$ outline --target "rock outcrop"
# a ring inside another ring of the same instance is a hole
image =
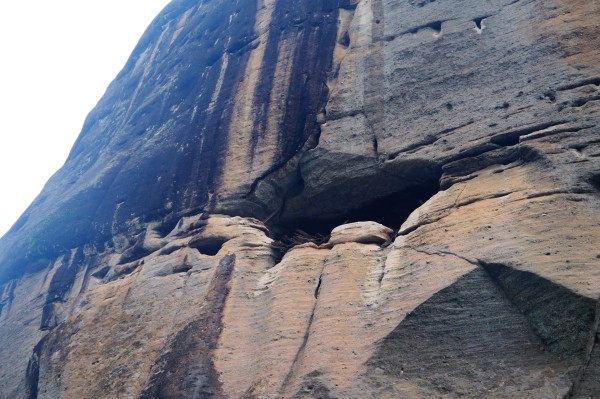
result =
[[[403,397],[600,398],[600,46],[600,7],[595,0],[499,0],[494,2],[417,0],[173,0],[149,27],[127,63],[88,118],[63,168],[52,177],[38,198],[0,242],[0,398],[394,398]]]

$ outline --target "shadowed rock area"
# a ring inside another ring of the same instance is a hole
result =
[[[560,397],[568,392],[570,385],[568,377],[575,378],[577,367],[584,358],[590,327],[594,318],[595,305],[593,301],[569,296],[563,289],[518,272],[513,272],[518,283],[539,287],[544,295],[534,295],[525,303],[498,287],[482,268],[478,268],[447,288],[437,293],[426,302],[413,310],[399,326],[383,340],[380,347],[370,362],[371,367],[382,370],[390,377],[386,382],[397,389],[399,396],[447,396],[458,395],[472,397],[492,396],[503,397],[524,395],[530,397]],[[536,312],[544,313],[545,321],[535,317]],[[562,334],[555,329],[567,330]],[[558,299],[561,294],[567,297]]]
[[[493,2],[470,0],[174,0],[153,20],[126,64],[89,116],[66,162],[0,243],[0,397],[9,399],[164,398],[593,398],[600,397],[599,325],[600,321],[600,98],[600,6],[593,0],[501,0]]]

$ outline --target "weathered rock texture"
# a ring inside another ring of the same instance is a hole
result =
[[[600,125],[600,4],[594,0],[247,0],[174,0],[152,23],[127,64],[90,115],[66,163],[0,243],[0,398],[455,398],[600,398]]]

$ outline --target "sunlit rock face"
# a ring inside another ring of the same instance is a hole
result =
[[[512,0],[489,2],[470,0],[247,0],[173,0],[151,24],[125,66],[90,115],[66,163],[0,243],[0,398],[453,398],[600,398],[600,247],[600,8],[593,0]]]

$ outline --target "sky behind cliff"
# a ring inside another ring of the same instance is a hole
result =
[[[122,67],[145,29],[169,0],[104,0],[100,1],[62,0],[36,0],[24,2],[14,1],[0,3],[0,49],[2,56],[0,67],[0,185],[0,236],[5,233],[33,200],[53,173],[61,167],[81,129],[85,118],[103,94],[106,88]]]

